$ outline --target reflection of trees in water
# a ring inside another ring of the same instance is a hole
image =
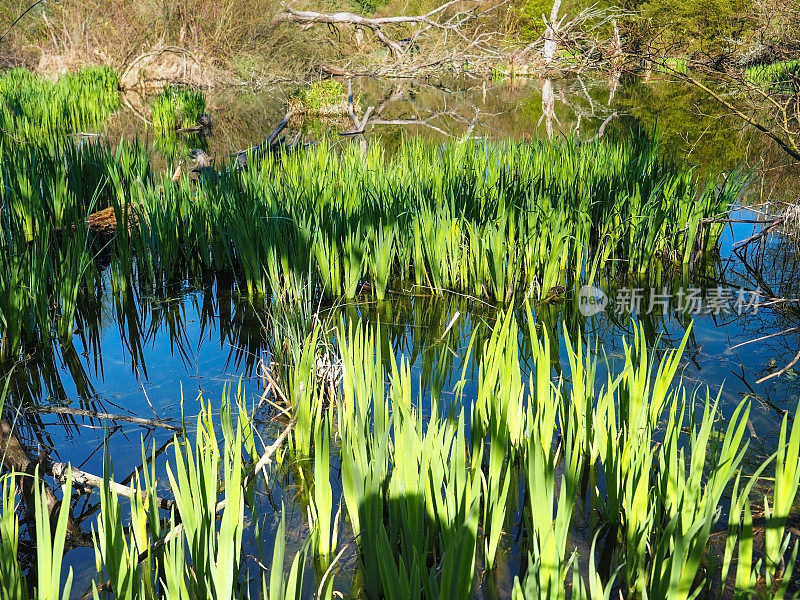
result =
[[[740,380],[766,408],[780,412],[795,409],[793,405],[800,391],[798,352],[800,348],[800,249],[799,241],[785,235],[773,234],[759,243],[739,249],[725,264],[723,284],[753,290],[760,290],[765,298],[763,307],[756,313],[750,313],[727,320],[726,325],[739,329],[738,342],[732,343],[732,349],[744,358]],[[766,363],[753,364],[745,358],[754,354],[765,355]],[[761,380],[762,386],[752,383]]]
[[[797,169],[788,164],[785,154],[770,140],[730,113],[715,100],[695,87],[662,77],[647,81],[632,77],[623,77],[623,82],[616,94],[614,104],[623,116],[622,122],[639,125],[647,130],[658,128],[662,133],[665,150],[700,166],[701,170],[715,172],[729,172],[735,169],[753,169],[752,183],[745,195],[748,203],[763,202],[773,197],[796,198],[799,183]]]
[[[94,382],[105,378],[103,341],[111,336],[109,330],[115,330],[123,348],[126,363],[137,380],[146,381],[149,377],[149,368],[161,358],[152,353],[159,340],[168,340],[171,356],[179,356],[187,373],[198,373],[198,360],[205,344],[217,344],[228,351],[224,367],[248,377],[252,376],[265,348],[263,332],[265,310],[232,292],[228,282],[207,281],[203,293],[180,287],[158,293],[147,293],[131,288],[114,295],[103,285],[80,297],[76,317],[76,330],[71,343],[38,348],[29,354],[24,365],[7,365],[4,375],[9,376],[9,401],[17,406],[35,405],[45,401],[78,405],[87,410],[115,412],[104,405],[111,401],[97,398]],[[74,388],[76,395],[73,399],[67,389]]]

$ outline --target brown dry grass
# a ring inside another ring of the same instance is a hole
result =
[[[293,23],[274,24],[273,17],[282,5],[269,0],[216,0],[208,2],[181,0],[62,0],[40,4],[23,19],[0,44],[0,65],[25,65],[46,73],[57,73],[75,69],[86,64],[109,64],[120,72],[135,71],[123,82],[128,85],[169,82],[178,79],[201,85],[239,81],[272,81],[282,77],[297,78],[319,65],[376,65],[390,60],[383,46],[367,33],[359,43],[354,27],[328,28],[320,25],[305,29]],[[433,30],[415,40],[422,55],[442,54],[461,43],[453,36],[445,37],[440,30]],[[379,8],[379,14],[413,14],[427,11],[439,4],[438,0],[391,0]],[[300,0],[292,3],[293,7],[323,11],[347,10],[359,12],[356,0],[344,2]],[[27,7],[30,0],[0,0],[0,30],[4,30]],[[508,13],[500,11],[482,24],[500,30],[509,27]],[[390,33],[399,39],[414,35],[410,28],[396,27]],[[484,4],[488,7],[500,0],[487,0]]]
[[[57,3],[43,3],[26,15],[0,44],[0,65],[25,65],[43,72],[60,72],[88,64],[109,64],[121,73],[141,55],[161,49],[175,48],[180,51],[163,53],[147,61],[153,78],[174,79],[187,62],[201,64],[204,71],[213,73],[213,80],[238,77],[248,62],[259,67],[250,71],[278,71],[297,66],[299,61],[286,61],[287,54],[275,48],[292,42],[291,37],[277,30],[271,21],[278,4],[264,0],[215,0],[211,2],[190,2],[186,0],[62,0]],[[30,3],[17,0],[0,0],[0,31],[4,31]]]

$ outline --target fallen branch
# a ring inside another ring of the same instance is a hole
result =
[[[105,486],[104,478],[86,472],[75,468],[65,463],[57,462],[50,462],[47,466],[49,471],[55,479],[65,483],[67,479],[67,473],[71,470],[73,487],[81,487],[87,490],[95,489],[100,490]],[[109,481],[109,487],[120,496],[130,499],[137,493],[133,488],[113,481]],[[173,499],[166,499],[156,496],[155,499],[158,507],[169,512],[175,503]],[[148,499],[148,494],[146,490],[141,490],[138,493],[143,500]]]
[[[165,54],[173,54],[183,56],[185,62],[188,57],[200,68],[202,78],[202,65],[200,61],[194,53],[187,49],[179,46],[165,46],[145,52],[139,55],[132,60],[123,71],[118,80],[121,90],[130,89],[136,86],[126,86],[125,83],[127,77],[138,63],[146,59],[159,56]],[[139,72],[140,77],[137,83],[141,88],[141,72]]]
[[[794,358],[784,367],[778,371],[764,377],[763,377],[756,381],[757,384],[760,384],[770,379],[778,377],[784,374],[790,370],[800,359],[800,351],[798,351]]]
[[[610,124],[610,122],[618,116],[617,110],[615,111],[605,119],[601,125],[595,138],[595,139],[599,139],[603,137],[605,132],[606,127]]]
[[[113,414],[61,406],[41,406],[39,407],[31,407],[25,408],[26,412],[40,414],[55,414],[79,416],[101,420],[129,422],[151,428],[162,428],[171,431],[177,432],[182,431],[180,427],[165,422],[161,420],[147,419],[133,416]]]
[[[733,244],[732,248],[737,251],[756,241],[761,240],[784,223],[785,219],[783,216],[775,219],[757,233],[745,239]]]
[[[792,327],[781,331],[769,334],[739,343],[735,345],[730,348],[732,350],[736,349],[745,345],[762,341],[790,333],[798,330],[800,327]]]
[[[274,22],[291,22],[303,24],[305,29],[317,24],[325,24],[331,26],[346,25],[363,28],[370,29],[378,40],[390,50],[398,60],[405,55],[406,50],[401,43],[388,37],[383,30],[383,26],[402,25],[422,25],[432,28],[457,31],[460,26],[473,16],[467,12],[458,13],[461,17],[444,22],[434,19],[455,4],[461,3],[465,0],[451,0],[424,14],[412,16],[405,15],[371,18],[349,12],[323,13],[312,11],[300,11],[286,7],[283,12],[276,14]]]
[[[27,506],[34,507],[34,491],[36,467],[41,462],[31,457],[14,431],[13,425],[7,419],[0,419],[0,452],[2,452],[2,465],[8,471],[22,475],[21,480],[21,490]],[[70,514],[67,524],[67,542],[70,547],[84,546],[88,545],[88,540]],[[53,491],[46,483],[43,487],[52,527],[56,524],[59,516],[60,504]]]
[[[264,142],[252,147],[235,153],[237,166],[240,168],[246,167],[248,155],[254,156],[266,150],[271,152],[279,146],[278,137],[288,125],[291,119],[295,115],[294,111],[290,110],[285,115],[281,121],[275,126]]]

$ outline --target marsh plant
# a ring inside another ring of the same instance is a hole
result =
[[[309,86],[300,89],[290,102],[291,108],[298,112],[321,117],[339,115],[347,112],[347,97],[343,84],[334,78],[312,82]]]
[[[515,543],[526,558],[510,592],[513,599],[608,598],[786,598],[792,581],[799,543],[790,526],[800,481],[800,429],[784,419],[775,452],[752,471],[745,467],[749,402],[745,400],[724,420],[718,399],[705,391],[689,392],[678,379],[684,343],[656,359],[638,325],[619,365],[597,382],[597,356],[576,339],[566,342],[568,368],[557,376],[551,361],[552,341],[538,331],[529,307],[519,326],[511,311],[502,313],[480,351],[478,389],[476,398],[464,397],[462,380],[448,399],[436,391],[423,411],[424,398],[414,396],[409,361],[384,349],[380,327],[352,325],[337,333],[344,374],[339,396],[324,409],[322,396],[312,394],[306,421],[299,415],[280,469],[313,458],[298,484],[308,501],[300,547],[292,563],[284,562],[289,539],[282,511],[270,559],[263,559],[254,573],[242,547],[259,523],[258,476],[252,469],[259,456],[255,426],[242,397],[224,396],[217,423],[203,400],[192,443],[176,436],[166,469],[169,488],[158,485],[155,463],[144,454],[131,501],[118,498],[109,463],[93,536],[98,568],[91,595],[98,598],[110,592],[117,598],[301,598],[316,588],[318,597],[331,597],[343,585],[366,598],[464,598],[489,593],[498,571],[510,568],[508,550]],[[59,579],[68,501],[53,531],[39,495],[35,521],[39,566],[34,577],[25,577],[19,563],[20,523],[15,509],[16,477],[8,473],[2,479],[3,511],[0,527],[0,591],[6,598],[64,598],[70,591]],[[357,575],[347,584],[345,571],[336,576],[339,549],[355,548]],[[518,341],[522,336],[530,339],[533,367],[523,376]],[[168,490],[175,503],[169,514],[159,511],[156,490]],[[763,543],[754,544],[754,509],[763,511]],[[308,570],[316,574],[314,585],[302,584]],[[280,477],[269,472],[265,483],[272,486]]]
[[[753,65],[746,68],[744,72],[744,79],[748,83],[766,88],[772,91],[786,93],[797,93],[800,89],[800,59],[791,59],[767,64]]]
[[[0,125],[5,133],[4,137],[9,136],[17,141],[26,140],[40,140],[47,136],[70,133],[99,128],[120,105],[117,74],[109,67],[86,67],[75,73],[62,76],[54,83],[24,69],[12,69],[0,76]]]
[[[719,182],[712,177],[702,181],[694,170],[661,155],[657,139],[638,135],[583,144],[574,139],[520,143],[470,142],[440,146],[416,140],[406,142],[391,156],[374,146],[364,154],[355,146],[334,147],[326,141],[307,151],[256,156],[247,170],[228,167],[199,184],[152,173],[149,152],[141,143],[122,143],[113,149],[105,142],[74,143],[54,140],[20,146],[3,142],[2,197],[4,225],[0,259],[12,266],[0,273],[4,307],[0,315],[5,358],[18,356],[26,340],[50,340],[54,319],[63,335],[70,329],[73,301],[94,274],[95,238],[86,239],[85,216],[98,208],[114,207],[117,235],[102,244],[114,291],[141,285],[156,288],[207,272],[230,275],[248,297],[295,299],[300,294],[329,302],[368,294],[382,301],[391,291],[420,288],[437,295],[456,292],[503,304],[516,295],[549,301],[588,283],[629,278],[657,283],[669,270],[687,272],[714,258],[728,209],[740,191],[742,180],[734,174]]]
[[[153,125],[157,133],[162,136],[169,136],[175,133],[178,129],[195,126],[202,115],[206,114],[206,101],[205,96],[201,90],[180,86],[168,85],[152,99],[151,105]]]

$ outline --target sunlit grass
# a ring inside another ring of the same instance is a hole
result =
[[[462,397],[463,382],[455,384],[455,403],[445,408],[434,394],[429,411],[413,393],[409,361],[384,350],[380,327],[341,325],[337,335],[343,370],[340,392],[327,409],[321,394],[313,394],[308,409],[312,434],[297,428],[281,462],[314,460],[297,483],[310,503],[305,514],[299,551],[287,574],[283,555],[290,537],[282,514],[270,566],[249,573],[242,540],[259,532],[252,465],[257,456],[253,423],[240,396],[235,403],[226,389],[217,421],[202,398],[193,441],[176,438],[166,466],[170,488],[158,484],[152,460],[135,479],[129,515],[113,486],[104,486],[94,539],[98,560],[94,591],[111,590],[117,598],[246,597],[254,582],[264,598],[301,598],[303,573],[313,560],[320,597],[332,597],[339,584],[329,577],[338,545],[355,547],[358,564],[354,591],[368,598],[468,598],[503,562],[514,529],[505,516],[520,511],[522,546],[528,569],[514,581],[512,599],[606,598],[622,589],[626,598],[706,598],[729,593],[732,597],[783,598],[796,562],[798,543],[791,535],[788,521],[798,490],[799,429],[784,422],[776,452],[751,473],[743,468],[750,404],[745,399],[726,421],[721,418],[718,399],[705,392],[691,393],[679,381],[682,347],[659,354],[645,346],[644,329],[638,326],[620,364],[602,382],[594,381],[598,357],[576,341],[567,343],[569,369],[556,373],[551,362],[551,339],[537,331],[529,306],[523,324],[532,340],[533,365],[527,382],[520,375],[519,325],[511,312],[502,313],[479,352],[478,397]],[[65,510],[52,534],[44,502],[37,496],[38,579],[24,582],[20,572],[14,477],[4,475],[0,527],[0,594],[21,599],[62,597],[60,579]],[[751,498],[765,505],[765,543],[754,546]],[[156,489],[176,499],[172,514],[159,514]],[[577,535],[592,538],[592,553],[580,553]],[[317,384],[299,364],[296,383]],[[721,527],[723,509],[729,513],[727,528]],[[473,414],[468,433],[464,413]],[[477,564],[487,571],[476,580]],[[106,482],[114,479],[107,463]],[[751,497],[757,483],[762,496]]]
[[[54,83],[23,69],[11,69],[0,77],[0,125],[5,133],[4,137],[12,137],[0,145],[0,149],[10,141],[39,140],[46,136],[76,132],[100,127],[111,114],[118,109],[120,102],[117,75],[110,67],[86,67],[75,73],[62,76]]]
[[[800,59],[791,59],[763,65],[753,65],[746,68],[744,72],[744,77],[747,82],[755,85],[767,87],[776,91],[788,92],[800,90]]]
[[[104,143],[49,142],[8,148],[1,166],[4,225],[0,258],[7,267],[0,276],[3,306],[0,317],[4,359],[18,355],[25,342],[51,339],[52,322],[62,338],[70,331],[75,295],[96,275],[84,221],[90,211],[113,205],[119,234],[110,244],[112,289],[118,290],[136,284],[158,287],[207,270],[229,273],[249,297],[297,297],[297,293],[333,301],[368,293],[381,300],[390,292],[416,286],[440,295],[453,291],[504,304],[517,295],[539,300],[570,293],[584,283],[633,278],[656,283],[670,270],[687,270],[714,256],[724,224],[713,221],[725,215],[741,189],[741,178],[700,180],[694,170],[660,155],[657,139],[636,135],[584,145],[573,139],[518,144],[473,142],[440,146],[415,140],[406,142],[391,158],[375,147],[363,156],[356,147],[335,148],[324,142],[309,151],[266,156],[246,171],[223,167],[217,179],[200,185],[151,174],[149,152],[139,143],[122,143],[114,150]]]
[[[186,87],[179,87],[168,85],[159,94],[154,97],[151,104],[153,125],[158,134],[166,136],[173,134],[180,128],[195,126],[202,115],[206,113],[206,99],[202,91]]]

